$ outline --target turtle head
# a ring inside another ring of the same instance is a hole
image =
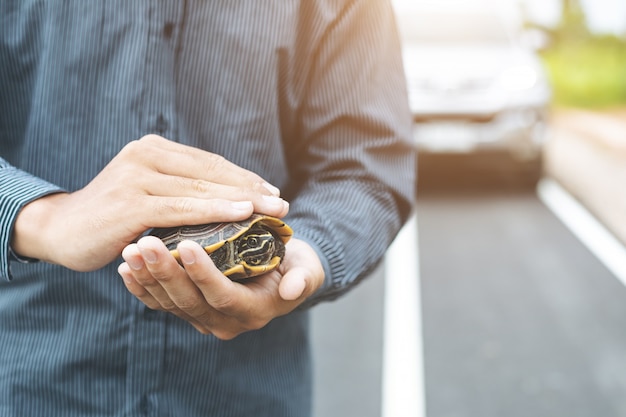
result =
[[[282,241],[275,236],[271,229],[259,224],[254,226],[240,237],[237,242],[237,254],[242,263],[251,266],[269,265],[273,258],[277,256],[281,258],[284,256],[284,245]]]

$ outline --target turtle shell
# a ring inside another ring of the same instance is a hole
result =
[[[278,267],[285,254],[285,245],[293,234],[292,229],[280,219],[265,215],[255,214],[246,220],[237,222],[211,223],[200,225],[153,229],[150,234],[161,239],[176,259],[181,263],[177,248],[178,243],[184,240],[191,240],[196,242],[204,248],[220,271],[225,275],[234,280],[252,277],[269,272]]]

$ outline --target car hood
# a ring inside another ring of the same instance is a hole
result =
[[[447,114],[472,115],[479,117],[489,117],[507,107],[518,106],[535,106],[544,105],[549,97],[549,89],[541,61],[533,52],[509,45],[428,45],[410,44],[402,48],[411,108],[415,115]]]
[[[494,80],[504,71],[508,68],[519,66],[530,66],[534,69],[539,69],[540,65],[538,59],[533,54],[526,50],[508,45],[427,45],[411,44],[403,47],[403,56],[406,74],[410,78],[452,78],[465,79],[473,77],[489,80]]]

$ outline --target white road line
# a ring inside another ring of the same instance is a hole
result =
[[[383,350],[382,417],[422,417],[426,416],[424,384],[422,331],[417,226],[417,217],[415,213],[401,231],[387,253],[385,264],[384,345]],[[537,193],[540,199],[619,280],[626,285],[626,247],[616,238],[578,202],[553,180],[544,179],[537,185]]]
[[[382,417],[424,417],[425,413],[422,331],[417,230],[417,214],[413,216],[403,228],[388,251],[385,260],[384,336],[383,348]]]
[[[575,199],[553,180],[544,179],[537,185],[537,192],[540,199],[619,280],[626,286],[626,248],[616,237]]]

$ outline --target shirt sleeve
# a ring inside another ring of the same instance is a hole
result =
[[[330,10],[317,11],[321,14],[336,16],[321,35],[314,48],[307,51],[309,59],[300,58],[299,62],[307,62],[305,86],[293,133],[299,142],[296,146],[286,146],[292,153],[287,155],[293,182],[289,220],[298,237],[310,243],[320,255],[326,274],[325,284],[304,306],[338,297],[369,274],[380,263],[387,249],[409,214],[414,200],[416,176],[416,155],[411,142],[411,121],[398,36],[392,9],[387,0],[360,0],[337,2],[333,0],[327,3]],[[311,2],[322,8],[325,2]],[[338,10],[337,3],[344,3]]]
[[[17,259],[12,254],[10,246],[11,236],[14,223],[19,212],[22,207],[33,200],[55,192],[60,192],[62,189],[39,178],[33,176],[12,166],[0,157],[0,279],[7,280],[11,279],[9,264],[11,259]]]

